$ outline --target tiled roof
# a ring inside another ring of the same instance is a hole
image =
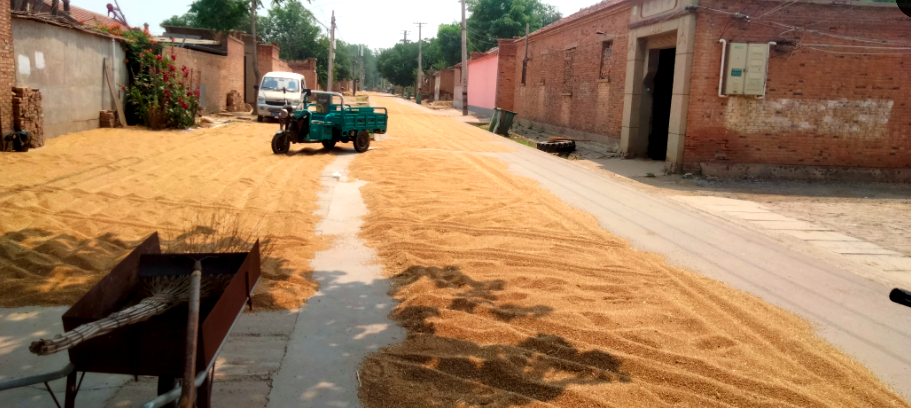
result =
[[[70,16],[74,19],[85,24],[92,24],[93,22],[102,23],[106,25],[120,24],[117,21],[102,14],[95,13],[79,7],[75,6],[71,2],[70,7]],[[44,6],[41,12],[50,12],[52,5],[52,0],[44,0]],[[58,2],[58,8],[61,12],[63,9],[63,1]]]

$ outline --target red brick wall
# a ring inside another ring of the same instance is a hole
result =
[[[440,86],[440,95],[442,99],[444,94],[448,94],[451,101],[453,94],[454,83],[454,79],[455,69],[449,68],[441,71]]]
[[[296,60],[288,61],[287,63],[291,71],[304,76],[308,89],[319,89],[316,69],[317,63],[317,58],[311,58],[306,60]]]
[[[194,82],[205,86],[205,107],[210,112],[217,112],[225,110],[227,106],[227,95],[231,90],[243,93],[244,75],[244,47],[242,41],[232,37],[227,38],[228,56],[223,56],[177,47],[165,47],[162,54],[168,56],[173,55],[177,57],[176,63],[177,67],[186,66],[194,72],[193,77]]]
[[[0,131],[4,132],[14,130],[13,125],[12,102],[12,89],[15,85],[15,79],[16,73],[14,63],[14,58],[11,23],[10,4],[10,0],[0,0],[0,34],[0,91]]]
[[[224,58],[221,73],[221,90],[224,97],[232,91],[236,91],[243,95],[244,91],[244,45],[242,40],[230,35],[227,39],[228,56]]]
[[[911,41],[911,18],[905,16],[893,5],[886,7],[809,4],[793,4],[750,24],[732,21],[729,15],[699,9],[685,145],[684,168],[697,169],[700,162],[904,168],[911,166],[911,55],[904,51],[894,52],[870,50],[884,55],[861,55],[864,49],[856,48],[806,47],[796,50],[791,46],[772,47],[768,70],[767,94],[765,99],[739,96],[719,98],[717,92],[721,46],[718,41],[722,37],[729,42],[756,42],[781,41],[784,28],[761,25],[762,20],[797,26],[811,26],[822,33],[792,32],[784,35],[785,39],[798,40],[805,44],[838,44],[884,46],[903,46],[846,41],[828,35]],[[724,0],[702,0],[699,5],[720,10],[742,11],[754,17],[782,4],[775,2],[748,2]]]
[[[557,126],[562,126],[619,140],[621,132],[630,8],[623,3],[548,30],[530,34],[526,83],[522,85],[522,61],[526,49],[524,38],[516,41],[514,76],[515,87],[514,108],[519,118]],[[603,36],[597,31],[616,36],[613,42],[610,64],[612,74],[609,82],[599,80]],[[564,88],[564,63],[565,47],[575,45],[572,81],[568,85],[572,95],[562,95]],[[542,50],[547,50],[547,55],[542,55]]]
[[[498,72],[496,96],[495,103],[496,107],[512,111],[514,109],[515,85],[516,46],[514,40],[510,40],[498,39],[499,47]]]

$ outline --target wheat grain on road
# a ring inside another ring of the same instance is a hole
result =
[[[233,219],[273,241],[274,249],[264,263],[264,278],[253,299],[256,307],[272,309],[298,308],[314,291],[316,285],[309,280],[309,261],[321,244],[314,236],[316,203],[322,169],[340,152],[323,150],[321,145],[306,145],[287,155],[273,155],[268,144],[276,124],[236,123],[215,128],[190,131],[150,131],[136,128],[96,130],[67,135],[48,141],[47,146],[24,154],[7,154],[0,156],[4,176],[0,178],[0,308],[30,305],[69,305],[75,302],[124,255],[152,232],[159,231],[164,238],[176,238],[188,229],[214,227],[206,221]]]
[[[389,138],[353,161],[351,176],[369,183],[361,189],[369,211],[360,234],[378,253],[398,304],[390,316],[408,330],[408,339],[372,354],[362,365],[360,397],[366,407],[490,407],[785,406],[909,406],[905,401],[860,364],[817,336],[807,322],[758,298],[692,272],[668,265],[661,256],[632,249],[628,243],[601,228],[593,216],[570,206],[529,179],[510,174],[505,163],[489,154],[513,149],[483,131],[388,98],[373,97],[390,111]]]

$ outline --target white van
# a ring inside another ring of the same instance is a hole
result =
[[[303,90],[308,88],[303,76],[299,74],[288,72],[269,72],[263,76],[261,84],[256,88],[258,92],[256,106],[257,121],[262,122],[265,117],[277,117],[286,100],[293,106],[297,106],[302,102],[303,94]]]

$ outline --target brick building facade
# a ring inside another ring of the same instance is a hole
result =
[[[0,13],[0,89],[5,89],[6,91],[0,99],[0,132],[5,133],[9,131],[13,131],[12,96],[11,95],[12,89],[16,84],[16,72],[14,64],[14,55],[12,33],[10,6],[10,0],[0,0],[0,10],[5,10],[6,12]]]
[[[836,4],[814,0],[792,4],[770,0],[607,0],[528,35],[528,60],[524,60],[526,38],[500,41],[501,57],[504,49],[515,48],[514,69],[499,72],[497,105],[506,108],[511,101],[503,97],[506,79],[513,81],[514,109],[522,123],[545,127],[551,131],[609,143],[628,156],[662,159],[672,171],[739,172],[760,175],[785,175],[815,165],[824,172],[838,167],[911,181],[911,86],[911,52],[900,49],[911,44],[911,18],[902,14],[894,4],[847,1]],[[731,43],[770,44],[764,96],[718,95],[723,46],[730,50]]]
[[[310,58],[306,60],[292,60],[287,62],[287,63],[292,73],[293,72],[304,76],[307,87],[313,90],[319,90],[317,71],[317,58]]]

